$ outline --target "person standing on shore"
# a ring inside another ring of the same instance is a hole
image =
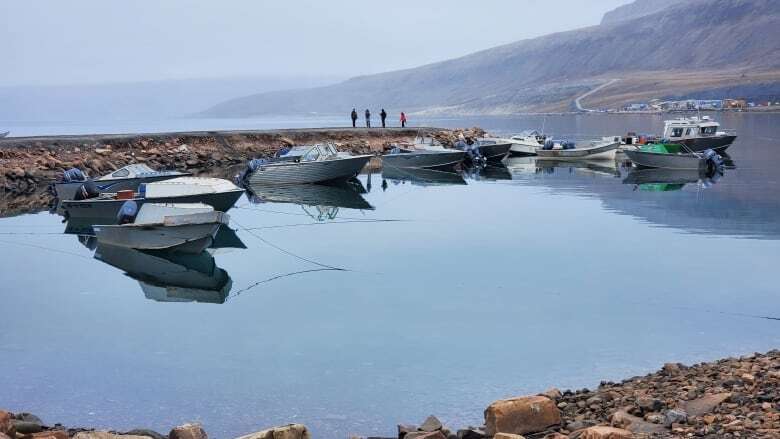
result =
[[[369,128],[371,128],[370,120],[371,114],[368,108],[367,110],[366,108],[365,113],[366,127]]]
[[[351,116],[352,124],[353,128],[356,128],[356,122],[358,118],[358,115],[355,108],[352,109]]]
[[[404,112],[401,112],[400,115],[400,119],[401,127],[404,129],[407,121],[407,118]]]
[[[386,126],[386,120],[387,114],[384,109],[385,108],[382,108],[380,114],[380,116],[382,128],[385,128]]]

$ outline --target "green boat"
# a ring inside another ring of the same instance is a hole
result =
[[[625,153],[633,163],[641,167],[675,169],[687,169],[706,170],[710,165],[710,161],[715,158],[709,152],[699,153],[691,152],[688,148],[681,144],[673,143],[654,143],[652,144],[643,145],[637,150],[626,150]],[[716,156],[715,152],[711,152]]]

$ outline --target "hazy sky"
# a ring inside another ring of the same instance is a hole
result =
[[[323,75],[344,77],[410,67],[458,56],[497,45],[553,32],[598,24],[603,13],[630,0],[400,0],[381,1],[321,0],[115,0],[0,0],[0,85],[89,83],[232,76]]]

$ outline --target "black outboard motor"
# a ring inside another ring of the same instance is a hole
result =
[[[132,200],[128,200],[122,205],[117,215],[117,224],[124,224],[133,223],[138,213],[138,206],[136,202]]]
[[[92,198],[99,196],[99,192],[95,184],[91,180],[87,180],[77,189],[74,196],[74,200],[84,200]]]
[[[238,179],[241,182],[246,182],[247,178],[262,165],[269,161],[265,159],[253,159],[249,161],[245,170],[239,174]]]
[[[561,143],[562,149],[567,150],[576,148],[576,143],[573,141],[564,141],[562,142]]]
[[[707,163],[707,175],[711,177],[716,174],[723,174],[724,162],[723,158],[712,149],[707,149],[702,153]]]

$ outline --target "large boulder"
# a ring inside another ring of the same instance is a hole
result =
[[[542,432],[561,423],[561,414],[554,401],[545,396],[527,396],[496,401],[491,404],[485,411],[486,436],[494,436],[498,433],[505,433],[522,434]]]
[[[149,436],[137,435],[121,435],[113,433],[106,431],[89,431],[85,432],[79,432],[74,435],[72,439],[149,439]]]
[[[497,433],[494,437],[493,439],[525,439],[525,437],[521,435],[506,433]]]
[[[705,414],[712,413],[716,407],[730,398],[732,394],[730,393],[720,393],[714,394],[705,395],[695,400],[685,401],[680,404],[680,408],[686,412],[689,416],[702,416]]]
[[[169,439],[208,439],[207,435],[200,424],[196,423],[188,423],[174,428],[170,431],[169,435]]]
[[[406,435],[404,439],[448,439],[442,432],[437,430],[438,431],[428,432],[421,431],[415,432],[411,432]]]
[[[302,424],[290,424],[283,426],[275,427],[240,437],[236,439],[311,439],[311,436],[307,428]]]
[[[1,433],[13,438],[15,437],[15,429],[13,421],[13,416],[8,412],[0,410],[0,433]]]
[[[441,430],[443,426],[439,419],[432,415],[431,415],[423,422],[419,428],[420,431],[431,432]]]
[[[601,426],[595,426],[583,430],[577,439],[634,439],[635,437],[633,433],[629,431],[613,427]]]

